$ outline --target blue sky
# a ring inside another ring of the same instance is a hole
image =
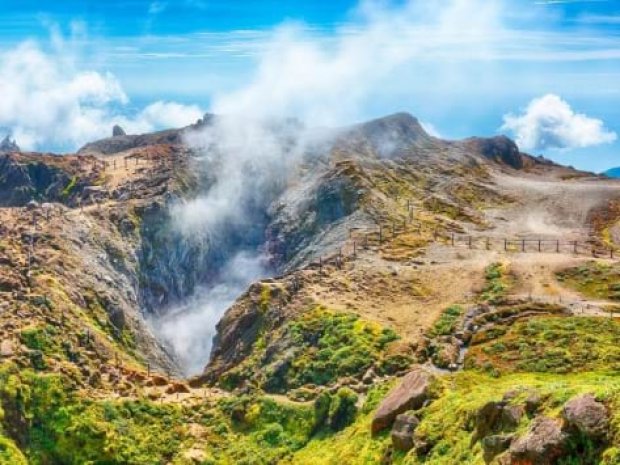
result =
[[[34,105],[32,112],[23,111],[22,120],[0,107],[0,125],[36,149],[70,150],[114,120],[139,129],[149,130],[180,122],[212,109],[264,112],[265,107],[310,118],[313,123],[345,124],[398,111],[409,111],[446,138],[508,133],[534,153],[542,153],[560,162],[599,171],[620,163],[620,1],[511,0],[383,1],[360,7],[357,1],[334,0],[327,2],[256,0],[61,1],[3,0],[0,18],[0,81],[15,86],[14,94]],[[28,79],[21,87],[14,81],[44,62],[52,68],[49,75],[66,83],[62,88]],[[48,118],[32,117],[41,107],[40,101],[58,104],[57,94],[77,93]],[[300,59],[301,73],[277,60],[274,54]],[[52,125],[70,113],[63,126],[77,126],[68,136]],[[11,67],[22,54],[33,58]],[[49,136],[35,135],[50,126]],[[330,78],[320,86],[314,82],[325,76]],[[361,56],[367,46],[370,64]],[[350,65],[352,72],[332,70]],[[155,113],[159,109],[167,114],[165,118]],[[278,78],[282,74],[298,82]],[[299,93],[309,95],[307,100],[300,99]],[[508,125],[505,115],[514,115]],[[444,12],[452,7],[454,16]]]

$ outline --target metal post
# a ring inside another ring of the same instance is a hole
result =
[[[507,251],[507,241],[508,240],[504,239],[504,251]]]
[[[452,231],[451,238],[451,244],[453,248],[455,244],[455,236],[453,232]]]
[[[538,251],[540,254],[541,250],[541,240],[539,240],[538,243]]]
[[[525,241],[523,238],[522,243],[522,252],[525,252]]]
[[[559,253],[560,251],[560,242],[558,239],[556,242],[556,253]]]
[[[574,249],[574,254],[577,254],[578,252],[578,241],[573,241]]]

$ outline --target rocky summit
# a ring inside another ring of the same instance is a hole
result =
[[[350,127],[312,130],[293,120],[260,122],[208,115],[189,127],[133,136],[116,126],[110,139],[92,142],[70,155],[22,152],[7,138],[0,147],[0,458],[2,464],[432,464],[552,465],[553,464],[620,464],[620,262],[620,182],[523,153],[511,139],[498,137],[449,141],[430,136],[414,116],[400,113]]]

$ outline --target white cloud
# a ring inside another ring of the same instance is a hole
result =
[[[440,138],[442,138],[442,136],[438,129],[431,123],[422,121],[420,121],[420,123],[422,127],[427,133],[433,137]]]
[[[110,135],[112,126],[117,122],[125,126],[128,132],[145,132],[168,127],[180,127],[193,122],[201,116],[202,112],[197,106],[186,106],[172,102],[156,102],[132,117],[127,116],[128,97],[113,74],[76,69],[74,57],[70,53],[58,51],[65,48],[62,41],[57,38],[51,42],[59,45],[49,52],[44,52],[36,42],[26,42],[0,55],[0,87],[3,91],[0,100],[0,129],[10,131],[22,148],[32,150],[37,149],[72,150],[87,142]]]
[[[186,105],[173,102],[157,101],[147,106],[133,118],[121,117],[115,118],[122,127],[130,133],[144,133],[163,128],[179,128],[195,122],[203,116],[204,112],[196,105]]]
[[[509,114],[504,116],[504,123],[501,129],[511,131],[515,135],[517,144],[524,150],[567,149],[581,148],[614,142],[617,138],[617,134],[605,128],[603,121],[580,113],[576,113],[566,101],[554,94],[547,94],[530,102],[524,112],[519,115]]]
[[[258,67],[250,82],[237,91],[214,96],[213,112],[223,114],[253,115],[259,117],[294,115],[311,124],[330,125],[353,120],[359,115],[362,104],[377,88],[383,79],[390,78],[403,66],[421,62],[448,48],[458,48],[461,59],[488,57],[493,47],[492,38],[502,33],[501,0],[452,0],[440,3],[416,0],[411,0],[402,5],[389,7],[385,2],[371,1],[362,2],[354,14],[355,22],[342,27],[328,40],[317,39],[311,32],[299,24],[287,24],[275,30],[272,38],[264,43],[258,51]]]

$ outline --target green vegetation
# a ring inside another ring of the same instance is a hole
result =
[[[329,384],[339,377],[361,375],[378,359],[388,344],[398,338],[394,331],[360,319],[358,315],[331,312],[326,310],[316,309],[290,325],[290,332],[295,344],[303,348],[302,353],[293,362],[289,372],[290,386],[299,386],[310,383],[320,385]]]
[[[581,266],[567,269],[556,274],[558,280],[569,287],[578,291],[586,296],[597,299],[601,299],[620,300],[620,266],[595,261],[591,261]]]
[[[498,262],[490,265],[485,269],[485,285],[482,291],[481,300],[486,301],[493,302],[505,294],[510,284],[510,279],[504,264]]]
[[[355,420],[357,396],[349,389],[343,388],[333,395],[325,394],[314,404],[280,403],[265,397],[240,396],[192,405],[174,404],[157,404],[145,399],[130,401],[94,400],[84,397],[70,382],[59,375],[45,375],[5,365],[0,372],[0,400],[3,408],[0,412],[0,463],[40,465],[52,463],[105,465],[170,463],[175,465],[195,463],[185,454],[196,450],[203,464],[241,464],[254,465],[274,463],[303,447],[316,434],[326,438]],[[26,446],[21,452],[10,437],[18,440]]]
[[[366,465],[381,463],[381,460],[390,441],[388,432],[384,432],[374,437],[370,436],[370,425],[374,411],[381,400],[393,386],[393,383],[381,383],[373,386],[369,392],[365,401],[352,424],[334,435],[327,430],[317,433],[305,446],[290,457],[282,461],[282,465],[304,465],[310,463],[317,465],[355,464]]]
[[[395,452],[391,462],[395,465],[452,465],[456,464],[485,465],[480,442],[472,442],[473,432],[473,420],[481,407],[491,401],[499,401],[508,392],[517,393],[511,401],[515,405],[522,404],[531,392],[537,392],[541,399],[540,414],[556,418],[563,404],[573,397],[585,393],[592,393],[600,400],[617,406],[620,399],[620,376],[595,373],[584,373],[563,375],[519,373],[495,378],[483,373],[467,371],[440,378],[441,397],[417,413],[421,421],[415,433],[417,440],[427,443],[427,455],[417,455],[414,451],[407,454]],[[390,442],[388,431],[371,438],[369,431],[372,414],[376,405],[375,399],[381,399],[390,386],[383,384],[372,391],[353,424],[338,433],[325,436],[317,435],[305,447],[283,462],[288,465],[299,465],[310,463],[317,465],[333,465],[343,463],[350,465],[364,465],[381,463]],[[619,455],[617,447],[611,447],[604,452],[602,461],[592,462],[607,465],[617,464]],[[612,421],[612,438],[620,438],[620,416],[615,412]],[[517,427],[517,434],[524,434],[531,422],[531,418],[525,415]],[[581,464],[579,451],[564,464]]]
[[[503,373],[511,371],[564,373],[581,371],[610,370],[620,370],[620,322],[608,319],[596,318],[538,317],[516,322],[513,326],[493,334],[487,334],[483,343],[475,344],[470,348],[465,361],[466,367],[486,370],[496,373]]]
[[[463,313],[463,308],[458,305],[452,305],[443,311],[441,315],[430,330],[430,335],[432,336],[449,335],[453,333],[459,320]]]
[[[65,198],[70,196],[77,184],[77,180],[78,180],[77,176],[73,176],[63,190],[61,194]]]
[[[21,342],[27,347],[32,350],[38,350],[49,354],[55,346],[55,342],[53,338],[57,333],[56,329],[51,326],[46,326],[45,328],[35,327],[22,330],[21,335]]]
[[[26,459],[14,442],[9,439],[5,437],[0,433],[0,464],[15,465],[29,465]]]
[[[316,307],[284,326],[267,340],[265,335],[260,336],[254,344],[252,355],[242,364],[224,375],[221,382],[222,386],[229,389],[236,387],[244,380],[252,380],[269,392],[282,392],[308,385],[328,385],[343,377],[360,377],[372,366],[380,373],[395,373],[411,365],[411,358],[401,354],[388,354],[387,350],[390,343],[398,339],[397,334],[392,330],[371,322],[365,321],[355,314],[334,312],[321,307]],[[279,354],[286,353],[288,357],[273,361],[268,355],[270,347],[277,345]],[[264,365],[263,370],[256,370],[257,365]],[[261,293],[261,309],[264,300]]]

